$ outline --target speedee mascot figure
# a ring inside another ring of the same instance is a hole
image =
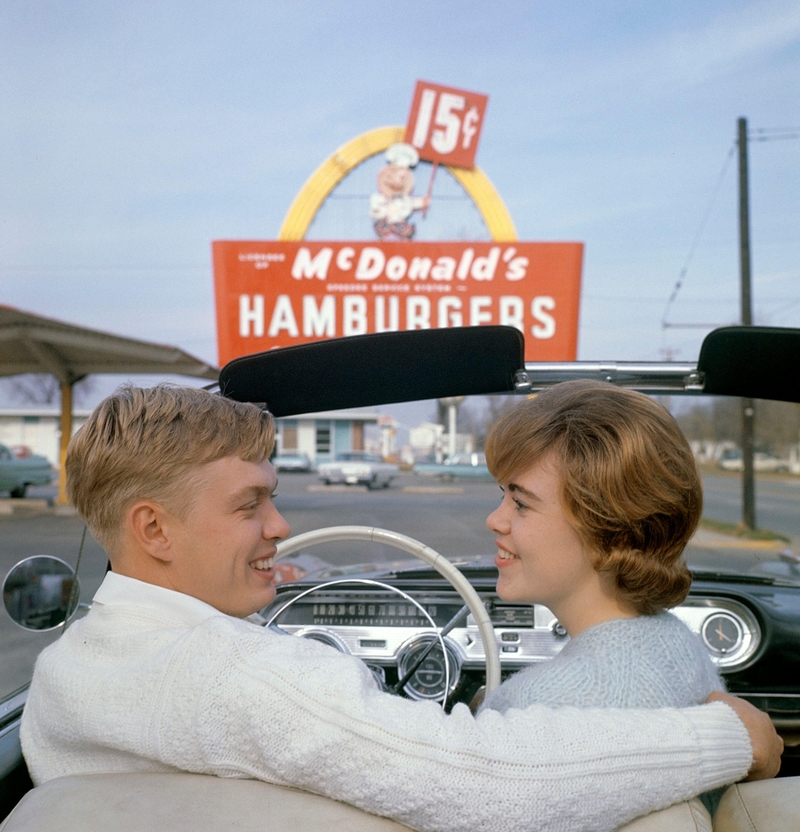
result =
[[[378,193],[372,194],[370,200],[370,213],[376,233],[382,240],[411,240],[415,231],[415,225],[407,220],[414,211],[427,209],[430,203],[429,197],[413,197],[414,177],[411,168],[415,167],[419,161],[419,155],[415,148],[406,143],[398,143],[389,147],[386,152],[387,163],[379,172],[377,178]]]

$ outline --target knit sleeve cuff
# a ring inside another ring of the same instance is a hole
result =
[[[744,725],[733,710],[722,702],[716,702],[686,711],[687,718],[695,731],[699,742],[701,771],[705,782],[697,785],[704,791],[737,781],[745,777],[753,761],[752,747],[748,733]]]

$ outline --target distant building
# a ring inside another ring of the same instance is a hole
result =
[[[429,459],[442,462],[442,447],[444,427],[436,423],[425,422],[409,430],[409,442],[416,460]]]
[[[293,452],[306,453],[315,464],[334,458],[336,454],[345,451],[367,449],[367,426],[377,425],[380,414],[369,412],[340,411],[327,413],[308,414],[296,417],[276,419],[277,436],[276,441],[276,453]],[[50,407],[0,408],[0,443],[10,446],[27,446],[32,452],[46,456],[55,467],[59,462],[60,416],[58,411]],[[73,423],[73,433],[86,422],[92,410],[79,410],[74,412]]]
[[[60,411],[51,406],[34,407],[30,406],[23,408],[0,408],[0,442],[10,447],[23,446],[30,448],[32,452],[46,457],[57,468],[60,452]],[[73,412],[73,433],[84,424],[92,410],[78,410]]]
[[[409,430],[409,443],[415,459],[419,461],[426,460],[442,462],[446,455],[447,436],[445,427],[441,424],[425,422]],[[456,434],[456,453],[472,453],[475,448],[474,437],[470,434]]]
[[[367,426],[378,424],[379,414],[375,413],[354,411],[336,411],[332,412],[306,414],[301,416],[276,419],[277,432],[276,453],[305,453],[315,465],[335,458],[338,453],[353,450],[367,450]]]

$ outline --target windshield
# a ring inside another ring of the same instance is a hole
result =
[[[403,461],[407,437],[398,430],[398,445],[392,458],[399,461],[400,472],[387,489],[371,490],[363,485],[322,485],[314,471],[280,473],[276,505],[297,534],[326,526],[363,525],[391,529],[421,541],[449,559],[463,564],[482,560],[493,569],[494,538],[484,521],[500,502],[501,492],[495,481],[478,479],[441,480],[415,473],[413,460]],[[756,482],[759,516],[764,527],[787,538],[746,539],[735,534],[741,505],[741,473],[720,468],[725,439],[713,447],[709,442],[697,446],[705,493],[704,521],[685,553],[690,566],[705,573],[733,574],[800,584],[800,563],[790,553],[800,535],[800,521],[796,510],[799,471],[758,472]],[[80,550],[82,523],[73,513],[58,512],[46,502],[55,498],[54,485],[35,489],[23,502],[28,507],[0,515],[0,566],[4,575],[18,559],[41,552],[56,555],[74,566]],[[4,612],[0,617],[3,661],[0,665],[0,692],[6,694],[29,682],[37,652],[57,637],[59,633],[29,633],[16,626]],[[369,563],[379,570],[408,559],[408,555],[384,545],[357,543],[336,543],[312,548],[296,560],[308,571],[330,564],[343,569]],[[106,555],[90,534],[84,546],[80,570],[83,602],[90,601],[106,570]],[[695,443],[701,414],[695,408],[711,408],[711,403],[699,399],[685,400],[677,409],[691,442]],[[465,401],[462,412],[465,426],[469,409],[487,408],[487,401],[477,398]],[[342,459],[381,458],[379,454],[339,453]],[[458,440],[480,442],[479,435],[466,428]],[[435,401],[420,403],[420,411],[435,410]],[[368,432],[367,441],[380,442],[380,434]],[[419,448],[420,459],[428,455],[431,449]]]
[[[321,339],[502,324],[523,332],[527,354],[542,362],[581,360],[695,362],[705,332],[744,316],[739,280],[738,195],[749,192],[753,216],[753,323],[790,327],[799,323],[797,157],[796,93],[798,70],[796,3],[754,3],[606,4],[536,3],[407,3],[389,20],[382,5],[360,1],[347,16],[338,3],[101,3],[77,0],[57,4],[4,3],[0,12],[0,144],[4,160],[0,206],[1,409],[0,444],[47,457],[56,475],[60,460],[60,397],[71,400],[76,425],[99,401],[124,382],[206,384],[229,359]],[[505,404],[446,387],[423,402],[368,409],[360,418],[317,405],[279,422],[277,455],[307,454],[310,463],[284,461],[277,500],[296,533],[328,525],[357,524],[395,528],[456,559],[493,555],[496,544],[484,521],[501,497],[481,457],[487,426]],[[756,525],[785,537],[759,541],[733,534],[741,518],[742,462],[738,408],[695,412],[675,397],[666,404],[682,418],[703,470],[708,525],[687,554],[704,569],[797,578],[790,554],[800,533],[800,424],[794,416],[757,406]],[[6,480],[0,491],[0,570],[30,554],[51,554],[75,565],[83,529],[79,518],[54,505],[56,486]],[[329,383],[349,394],[344,369],[402,387],[415,376],[401,350],[377,372],[363,373],[357,359],[284,376],[280,384],[312,393]],[[0,695],[28,680],[37,651],[58,634],[28,634],[0,613]],[[88,603],[106,567],[102,549],[89,537],[81,564],[82,600]],[[353,546],[314,551],[320,559],[389,561],[396,553]],[[497,353],[453,351],[467,373],[492,364]],[[736,181],[747,148],[752,162],[748,191]],[[48,323],[81,329],[37,340]],[[4,323],[12,312],[36,316],[37,324]],[[110,354],[101,359],[94,346],[117,337]]]

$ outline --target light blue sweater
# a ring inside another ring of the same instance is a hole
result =
[[[670,613],[663,612],[653,616],[611,620],[587,629],[568,642],[560,653],[552,660],[532,665],[511,677],[487,697],[482,707],[504,712],[511,708],[524,708],[535,703],[556,707],[561,706],[637,708],[684,707],[702,703],[714,691],[725,689],[718,672],[698,638],[678,619]]]
[[[504,712],[512,708],[523,708],[536,703],[557,707],[561,706],[636,708],[685,707],[703,703],[712,692],[726,689],[719,674],[699,640],[684,623],[667,611],[653,616],[611,620],[587,629],[568,642],[554,659],[529,666],[508,679],[487,696],[481,708]],[[721,797],[722,789],[699,795],[712,816]]]

